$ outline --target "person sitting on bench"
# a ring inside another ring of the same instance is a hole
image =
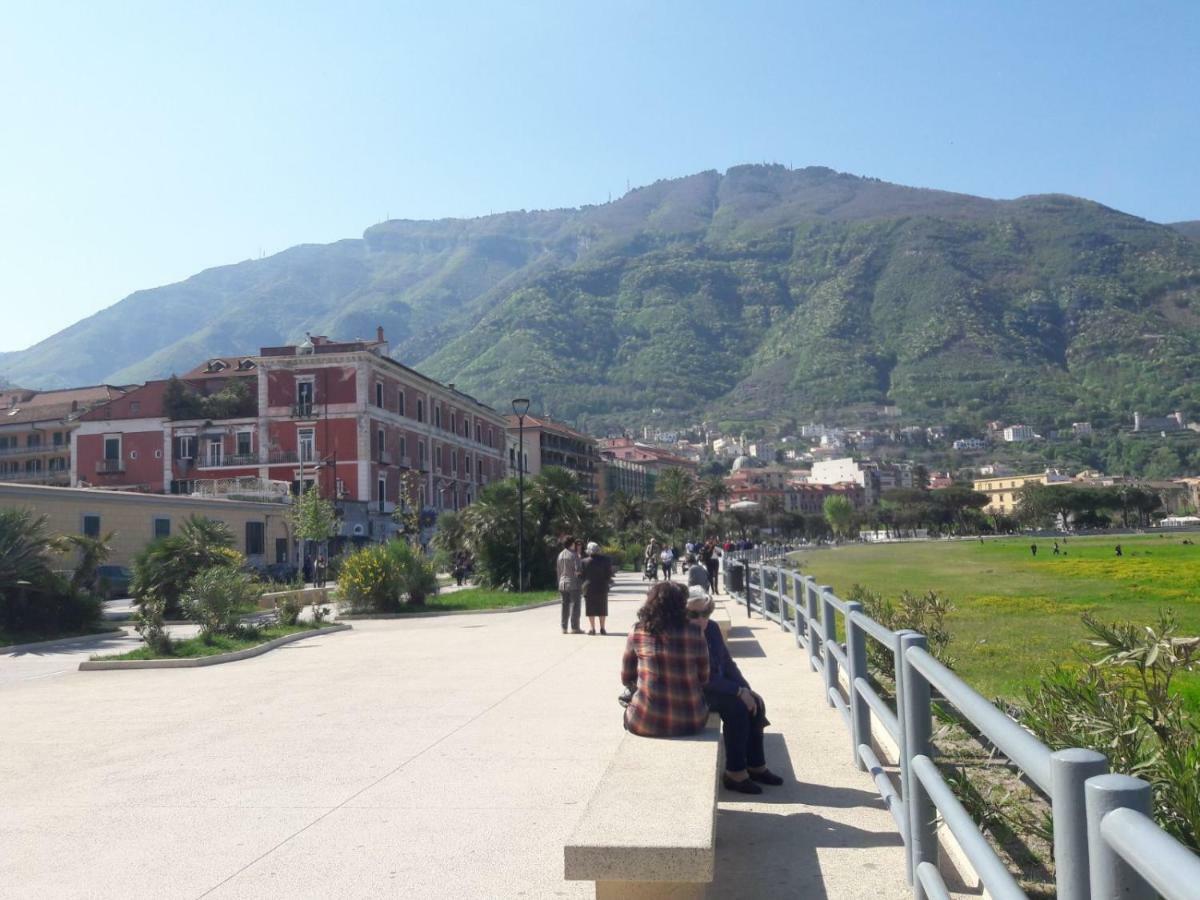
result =
[[[696,734],[705,727],[709,712],[702,689],[709,677],[709,652],[702,635],[688,624],[686,611],[687,589],[679,584],[664,580],[651,587],[628,638],[622,661],[621,680],[625,687],[634,691],[625,712],[624,724],[627,730],[640,736],[661,737]]]
[[[710,710],[719,714],[723,724],[726,770],[722,776],[725,789],[748,794],[762,794],[759,784],[782,785],[784,780],[766,767],[763,733],[767,721],[763,699],[753,691],[730,655],[716,623],[709,620],[715,603],[701,588],[692,588],[687,604],[689,621],[703,632],[709,651],[709,677],[703,691]]]

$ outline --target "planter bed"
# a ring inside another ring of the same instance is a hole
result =
[[[188,668],[215,665],[254,657],[280,646],[314,636],[349,630],[352,626],[344,624],[335,624],[317,628],[307,628],[287,634],[241,649],[205,656],[179,657],[175,656],[149,659],[126,659],[114,658],[89,660],[78,665],[81,671],[160,668]]]

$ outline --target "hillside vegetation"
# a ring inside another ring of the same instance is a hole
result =
[[[529,394],[543,410],[594,428],[636,422],[671,424],[697,417],[750,422],[768,415],[840,418],[887,403],[899,404],[908,420],[974,423],[998,417],[1046,427],[1085,419],[1101,425],[1127,421],[1132,411],[1200,413],[1194,393],[1200,346],[1200,245],[1175,228],[1148,222],[1082,199],[1053,195],[999,201],[895,185],[818,168],[746,166],[654,183],[609,204],[572,210],[507,213],[473,220],[389,221],[368,229],[362,239],[294,248],[269,258],[205,271],[179,284],[140,292],[25,351],[0,355],[0,376],[27,386],[134,381],[184,370],[208,355],[242,353],[302,337],[305,330],[349,339],[385,326],[396,358],[502,407],[512,395]]]

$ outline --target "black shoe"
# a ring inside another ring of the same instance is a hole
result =
[[[741,781],[736,781],[727,775],[723,775],[723,784],[726,789],[733,791],[751,795],[761,794],[763,792],[761,787],[749,778]]]
[[[603,635],[607,635],[606,629],[602,627],[600,630],[600,634]]]
[[[594,629],[589,629],[587,633],[593,636],[597,633],[595,629],[593,628]]]
[[[583,634],[585,633],[582,629],[578,628],[573,628],[571,631],[572,634]]]
[[[562,633],[565,634],[569,633],[568,632],[568,629],[565,627],[562,628]]]
[[[763,784],[775,786],[779,786],[784,783],[784,779],[767,769],[765,767],[762,771],[756,772],[753,770],[748,770],[749,776],[753,781]]]

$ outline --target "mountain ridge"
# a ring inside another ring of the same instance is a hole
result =
[[[1200,248],[1180,227],[1152,223],[1089,200],[1051,193],[1000,200],[899,185],[827,169],[748,165],[659,180],[602,205],[432,220],[388,220],[332,244],[302,244],[268,257],[204,270],[181,282],[141,291],[25,350],[0,354],[0,376],[29,387],[142,380],[189,368],[204,357],[253,352],[260,346],[296,341],[307,331],[351,338],[384,325],[397,358],[498,404],[517,393],[542,393],[556,412],[602,427],[658,414],[683,419],[708,410],[726,418],[823,413],[895,402],[917,414],[960,421],[1007,415],[1055,421],[1064,416],[1118,417],[1131,402],[1151,407],[1179,403],[1193,367],[1178,358],[1200,347]]]

